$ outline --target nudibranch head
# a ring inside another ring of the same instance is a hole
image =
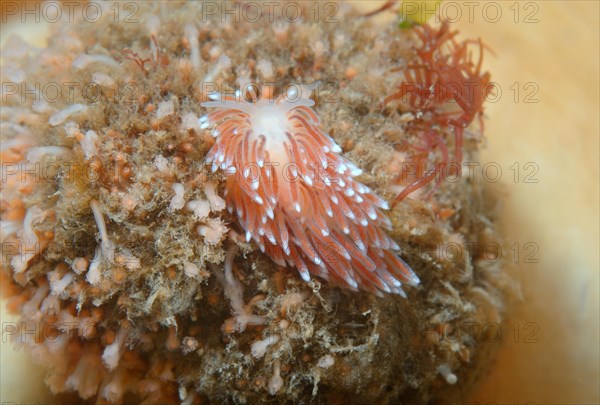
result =
[[[309,98],[311,93],[305,86],[291,88],[275,100],[264,98],[246,102],[240,95],[223,97],[217,94],[212,96],[213,101],[205,102],[201,106],[216,108],[200,119],[202,128],[212,127],[216,142],[206,157],[206,162],[212,165],[212,171],[223,170],[227,174],[226,197],[229,210],[235,213],[248,241],[252,240],[280,266],[293,265],[307,282],[313,275],[353,290],[365,290],[380,295],[385,292],[403,295],[402,284],[416,285],[420,281],[407,264],[395,253],[400,248],[385,232],[392,224],[382,211],[389,208],[387,203],[354,178],[363,172],[340,154],[341,149],[330,136],[322,130],[319,118],[312,108],[314,102]]]

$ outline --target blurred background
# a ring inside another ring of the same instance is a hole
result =
[[[485,65],[502,92],[495,102],[486,104],[486,144],[481,157],[481,165],[491,164],[502,169],[498,182],[487,184],[499,198],[501,224],[511,249],[504,253],[514,259],[524,298],[510,315],[509,329],[503,331],[503,344],[469,403],[552,404],[600,404],[599,308],[600,228],[599,208],[600,70],[600,3],[595,1],[449,1],[441,4],[440,14],[452,20],[463,38],[482,38],[493,50],[496,56],[486,55]],[[44,371],[36,368],[25,352],[15,351],[3,334],[0,351],[0,402],[48,402],[61,403],[62,399],[49,397],[43,382]],[[5,20],[6,4],[19,2],[2,1],[2,22],[0,26],[0,39],[3,44],[11,33],[18,33],[34,44],[42,46],[47,27],[43,24],[22,24],[19,17]],[[384,1],[355,1],[356,6],[366,10],[376,10]],[[1,322],[14,321],[2,308]],[[376,18],[394,18],[393,13],[383,13]]]

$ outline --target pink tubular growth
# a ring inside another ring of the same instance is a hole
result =
[[[307,89],[302,87],[290,90],[275,100],[260,99],[249,102],[231,96],[218,100],[219,94],[201,106],[217,108],[199,120],[203,128],[212,127],[216,142],[207,155],[206,162],[212,165],[212,171],[223,170],[227,174],[226,189],[227,205],[231,213],[235,212],[248,241],[252,240],[280,266],[293,265],[307,282],[313,275],[353,290],[366,290],[379,295],[383,292],[405,295],[401,287],[403,283],[417,285],[419,280],[406,263],[394,253],[400,247],[383,231],[392,224],[382,211],[388,208],[388,204],[364,185],[353,179],[362,171],[340,155],[341,149],[321,128],[319,118],[311,108],[314,104]]]

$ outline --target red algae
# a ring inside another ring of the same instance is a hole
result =
[[[417,59],[401,69],[405,77],[398,92],[385,98],[384,104],[399,100],[406,102],[409,110],[417,118],[411,122],[408,131],[421,132],[425,146],[422,150],[427,153],[439,148],[442,156],[441,160],[410,184],[394,199],[393,206],[416,190],[436,179],[436,187],[447,177],[453,173],[461,174],[464,131],[477,116],[483,130],[483,105],[486,98],[493,89],[490,73],[481,71],[483,59],[483,43],[479,39],[479,59],[474,63],[469,47],[473,41],[466,40],[459,42],[455,39],[459,31],[452,31],[448,22],[444,20],[438,29],[428,24],[415,27],[415,31],[421,43],[415,50]],[[449,160],[445,137],[454,137],[454,159]],[[416,165],[422,167],[419,157],[420,151],[416,154]]]

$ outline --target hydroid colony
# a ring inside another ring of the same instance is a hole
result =
[[[47,373],[46,382],[53,393],[70,392],[96,403],[120,403],[130,394],[139,403],[254,403],[258,401],[331,403],[422,402],[465,395],[498,339],[485,326],[500,324],[511,285],[501,260],[481,247],[499,242],[478,178],[442,184],[432,200],[406,199],[385,214],[383,210],[396,194],[398,171],[411,157],[406,147],[423,141],[410,125],[416,117],[403,104],[380,106],[404,77],[392,70],[412,60],[419,39],[393,24],[381,27],[362,17],[347,3],[335,3],[335,20],[306,18],[302,21],[232,19],[206,13],[206,3],[192,2],[170,6],[159,2],[140,5],[135,22],[116,21],[108,8],[98,22],[55,23],[47,48],[38,49],[12,37],[2,51],[2,288],[5,305],[22,319],[18,329],[9,331],[17,345],[26,346]],[[323,84],[294,105],[264,103],[289,94],[276,89],[252,103],[210,100],[205,82],[225,91],[247,88],[249,82]],[[271,182],[256,183],[249,166],[230,174],[239,155],[256,164],[265,179],[269,160],[295,160],[299,183]],[[476,160],[478,133],[467,132],[462,153]],[[321,241],[337,247],[335,263],[313,248]],[[325,169],[317,176],[306,170],[311,161]],[[63,90],[58,97],[47,97],[49,85]],[[306,16],[313,15],[307,3],[295,3]],[[407,300],[396,294],[406,281]]]

